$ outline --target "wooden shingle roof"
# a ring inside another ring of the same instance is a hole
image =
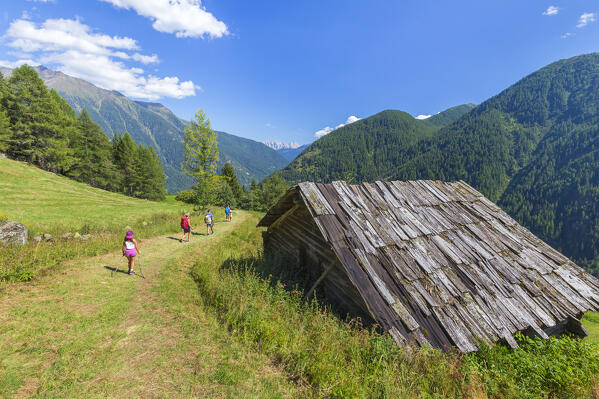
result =
[[[350,185],[343,182],[327,184],[301,183],[293,188],[268,212],[258,225],[270,226],[301,198],[312,216],[323,238],[331,247],[348,277],[364,300],[373,319],[401,343],[413,342],[442,348],[454,345],[464,352],[477,351],[480,341],[491,343],[503,340],[512,346],[517,346],[512,335],[518,331],[525,331],[546,338],[551,328],[568,320],[579,319],[585,311],[599,309],[599,281],[520,225],[480,193],[462,181],[450,183],[436,181],[379,182]]]

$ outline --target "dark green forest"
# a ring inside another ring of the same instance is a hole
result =
[[[595,275],[599,275],[599,135],[599,54],[588,54],[556,62],[530,75],[463,115],[455,115],[453,121],[437,117],[419,121],[397,111],[388,111],[341,128],[313,144],[280,173],[289,183],[305,180],[328,182],[339,179],[358,182],[380,179],[437,179],[449,181],[461,179],[474,186],[530,230]],[[436,129],[429,128],[439,121],[446,125]]]
[[[140,198],[162,201],[165,197],[165,176],[160,162],[152,146],[137,145],[126,132],[123,136],[116,134],[111,142],[102,129],[94,122],[86,111],[82,110],[78,116],[65,100],[54,90],[49,90],[33,68],[23,66],[14,70],[9,78],[5,80],[0,73],[0,151],[13,159],[28,162],[48,171],[61,174],[92,186]]]

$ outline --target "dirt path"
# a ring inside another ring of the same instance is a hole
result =
[[[218,223],[215,236],[194,235],[190,244],[163,236],[140,241],[142,266],[146,279],[116,273],[112,278],[110,270],[118,263],[125,270],[125,263],[119,251],[73,263],[33,284],[21,284],[10,287],[0,299],[0,397],[294,397],[294,387],[279,368],[269,359],[242,346],[204,309],[197,288],[187,271],[193,262],[200,261],[206,249],[219,244],[220,239],[245,218],[240,211],[233,223]]]

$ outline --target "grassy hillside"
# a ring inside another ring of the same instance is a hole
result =
[[[12,221],[23,223],[29,230],[30,237],[48,232],[56,237],[66,232],[93,235],[89,241],[76,239],[66,240],[57,239],[53,244],[45,243],[37,245],[32,241],[25,246],[0,246],[0,282],[30,280],[40,273],[62,266],[69,259],[99,254],[119,248],[124,232],[131,227],[138,237],[142,239],[160,234],[180,232],[179,218],[184,210],[190,210],[190,206],[174,202],[155,202],[136,199],[94,188],[61,176],[46,172],[27,164],[6,159],[0,159],[0,214]]]
[[[135,221],[161,213],[179,213],[185,209],[189,209],[189,205],[163,202],[155,202],[137,199],[91,187],[68,178],[50,173],[24,163],[0,158],[0,212],[11,220],[21,222],[35,233],[47,232],[54,233],[69,231],[77,231],[83,228],[90,229],[108,229],[116,225],[126,226]]]

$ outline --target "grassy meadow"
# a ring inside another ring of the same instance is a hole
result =
[[[58,267],[67,260],[79,257],[93,256],[120,248],[120,244],[125,231],[130,228],[134,231],[138,240],[162,234],[180,232],[179,218],[184,211],[190,211],[192,206],[176,202],[173,197],[170,202],[155,202],[133,198],[91,187],[62,176],[47,172],[24,163],[0,158],[0,217],[22,223],[28,228],[30,237],[50,232],[55,238],[55,242],[36,244],[31,241],[25,246],[0,246],[0,283],[31,280],[40,273]],[[59,236],[67,232],[92,235],[92,239],[85,241],[76,239],[60,240]]]
[[[123,228],[136,222],[160,213],[177,214],[190,209],[189,205],[176,202],[173,197],[169,202],[156,202],[137,199],[94,188],[86,184],[76,182],[66,177],[47,172],[24,163],[0,158],[0,213],[10,220],[22,223],[34,234],[45,233],[58,234],[66,232],[78,232],[82,230],[113,230],[118,227]]]
[[[396,346],[387,335],[362,327],[358,321],[345,319],[316,299],[303,304],[302,280],[286,267],[263,259],[261,230],[255,227],[262,214],[239,211],[232,223],[225,223],[223,211],[217,208],[215,234],[208,237],[197,216],[192,243],[180,243],[179,215],[187,206],[173,202],[156,203],[105,192],[16,162],[0,159],[0,212],[27,225],[35,233],[50,232],[56,235],[67,231],[93,234],[89,242],[75,239],[21,246],[0,246],[0,364],[0,397],[136,397],[415,398],[599,398],[599,314],[590,312],[582,319],[590,335],[585,341],[567,337],[544,340],[516,336],[521,348],[514,350],[499,345],[466,355],[422,348],[407,350]],[[147,280],[111,272],[116,264],[125,265],[119,251],[123,233],[130,226],[137,234]],[[36,284],[19,283],[35,278]]]

